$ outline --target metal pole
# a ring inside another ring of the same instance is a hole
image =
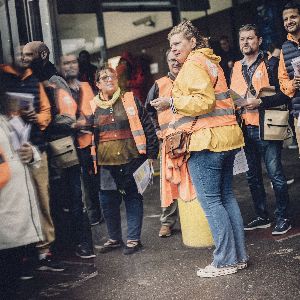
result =
[[[173,26],[174,26],[178,25],[181,21],[180,9],[180,5],[179,0],[172,0],[172,3],[173,5],[171,9],[172,20]]]
[[[96,17],[97,17],[97,23],[99,35],[99,37],[103,39],[103,47],[100,48],[101,57],[105,62],[107,59],[107,47],[105,34],[104,23],[103,13],[102,4],[102,0],[94,0]]]

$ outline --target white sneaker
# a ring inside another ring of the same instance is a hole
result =
[[[213,265],[209,265],[204,268],[197,271],[197,276],[204,278],[211,278],[220,276],[233,274],[237,272],[238,270],[237,266],[219,267],[221,268],[214,267]]]
[[[242,270],[248,267],[248,266],[247,262],[239,262],[239,264],[238,262],[236,266],[238,270]]]

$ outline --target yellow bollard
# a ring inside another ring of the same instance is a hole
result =
[[[178,199],[178,203],[180,219],[182,235],[183,242],[185,246],[199,248],[210,247],[214,245],[213,239],[211,233],[207,219],[202,208],[197,199],[188,202]]]

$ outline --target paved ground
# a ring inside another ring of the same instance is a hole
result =
[[[291,213],[294,223],[294,227],[287,236],[274,239],[271,234],[271,229],[253,232],[246,235],[250,261],[250,267],[233,275],[210,279],[201,279],[196,276],[197,267],[203,267],[211,262],[212,249],[194,249],[185,247],[182,243],[179,223],[176,227],[175,235],[164,240],[158,237],[159,223],[159,178],[155,179],[154,185],[145,193],[145,215],[142,239],[144,246],[144,250],[131,256],[124,256],[120,251],[104,254],[98,254],[94,261],[84,262],[71,258],[66,259],[68,268],[64,273],[57,274],[49,273],[37,274],[36,279],[23,285],[23,292],[19,295],[21,299],[112,299],[137,299],[141,300],[160,299],[174,299],[209,300],[213,299],[262,300],[285,300],[300,299],[300,161],[295,150],[285,150],[283,156],[286,173],[288,178],[294,177],[296,182],[289,187],[291,202]],[[244,175],[237,175],[235,179],[235,189],[245,221],[249,220],[253,214],[250,196]],[[106,238],[105,224],[92,228],[96,244],[101,244]],[[274,211],[274,196],[269,181],[265,180],[270,206],[270,211]]]

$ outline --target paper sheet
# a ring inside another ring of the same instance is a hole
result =
[[[297,58],[292,59],[291,63],[294,70],[294,76],[300,76],[300,57],[295,57]]]
[[[29,124],[25,124],[21,118],[19,117],[13,117],[9,122],[13,130],[10,134],[12,145],[15,151],[19,150],[20,147],[25,143],[29,142],[29,140],[31,129],[31,125]]]
[[[133,176],[137,185],[138,190],[140,194],[143,194],[150,182],[152,182],[154,171],[152,164],[148,161],[150,160],[146,160],[133,174]]]
[[[20,109],[31,110],[33,110],[34,96],[33,94],[27,93],[20,93],[8,92],[6,93],[9,98],[18,101],[18,106],[19,104]]]
[[[229,89],[229,91],[230,95],[233,100],[235,105],[238,107],[242,107],[247,105],[247,99],[246,99],[231,89]]]
[[[233,169],[233,175],[237,175],[238,174],[247,172],[249,169],[247,162],[246,156],[244,150],[245,149],[241,149],[236,155],[235,157]]]

